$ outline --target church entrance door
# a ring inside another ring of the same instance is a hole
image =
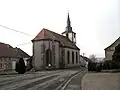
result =
[[[52,53],[50,49],[49,48],[46,52],[46,66],[51,66],[52,64]]]

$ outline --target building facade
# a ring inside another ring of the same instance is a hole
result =
[[[70,20],[69,15],[68,13],[67,25],[66,30],[61,34],[56,33],[47,29],[43,28],[37,36],[32,40],[33,44],[33,67],[37,70],[42,69],[46,69],[44,68],[51,66],[49,67],[56,68],[64,68],[75,67],[80,65],[79,60],[79,56],[80,50],[76,45],[76,33],[73,32],[72,29]]]
[[[112,60],[112,56],[115,50],[115,48],[119,43],[120,45],[120,36],[116,41],[111,44],[111,45],[104,49],[105,51],[105,59],[103,60]]]
[[[16,63],[20,58],[24,58],[23,59],[27,57],[26,56],[27,55],[28,55],[27,58],[28,57],[30,56],[23,51],[22,50],[18,48],[14,48],[8,44],[2,43],[0,43],[0,71],[13,70],[15,70],[16,64]],[[21,50],[21,54],[20,52]]]

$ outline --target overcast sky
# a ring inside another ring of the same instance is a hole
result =
[[[81,55],[83,52],[87,56],[94,54],[99,57],[104,57],[104,48],[105,48],[115,41],[120,35],[120,11],[119,7],[120,3],[119,0],[0,0],[0,25],[6,26],[13,29],[33,35],[34,36],[30,36],[15,32],[16,31],[11,31],[8,29],[1,27],[0,28],[0,42],[8,43],[14,47],[18,47],[22,49],[28,53],[28,54],[32,55],[32,45],[31,40],[40,32],[42,28],[46,28],[58,33],[61,33],[65,31],[68,10],[69,10],[71,22],[71,26],[72,26],[74,32],[76,32],[77,38],[77,45],[80,49]],[[25,45],[20,45],[20,44],[24,44]]]

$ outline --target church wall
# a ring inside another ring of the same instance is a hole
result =
[[[78,50],[67,48],[65,48],[65,66],[66,68],[73,67],[80,66],[80,61],[79,63],[80,58],[79,57],[80,51]],[[67,50],[68,51],[70,52],[70,56],[69,54],[70,58],[70,63],[68,65],[68,63]],[[72,52],[74,52],[74,65],[72,62]],[[76,51],[78,55],[77,54],[78,60],[78,62],[76,64]]]
[[[33,55],[34,58],[33,63],[35,65],[33,65],[36,70],[37,68],[37,70],[41,68],[43,64],[43,60],[41,60],[42,55],[41,54],[41,47],[40,47],[43,42],[44,41],[39,41],[41,42],[37,41],[33,43],[34,47],[33,45],[33,52],[34,50]]]
[[[44,40],[46,41],[37,41],[33,43],[34,45],[33,49],[35,50],[33,50],[34,60],[33,59],[34,63],[33,63],[36,70],[37,69],[41,69],[46,67],[46,56],[45,52],[49,49],[51,50],[52,54],[52,65],[54,65],[57,69],[59,66],[59,43],[58,42],[50,41]],[[54,52],[53,50],[54,48]]]

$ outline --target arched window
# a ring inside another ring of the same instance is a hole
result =
[[[52,51],[49,49],[47,49],[46,54],[46,66],[49,66],[47,65],[52,64]]]
[[[67,51],[67,55],[68,65],[70,62],[70,55],[69,51]]]
[[[76,63],[78,63],[78,53],[76,51]]]
[[[72,64],[74,64],[74,52],[72,52]]]

